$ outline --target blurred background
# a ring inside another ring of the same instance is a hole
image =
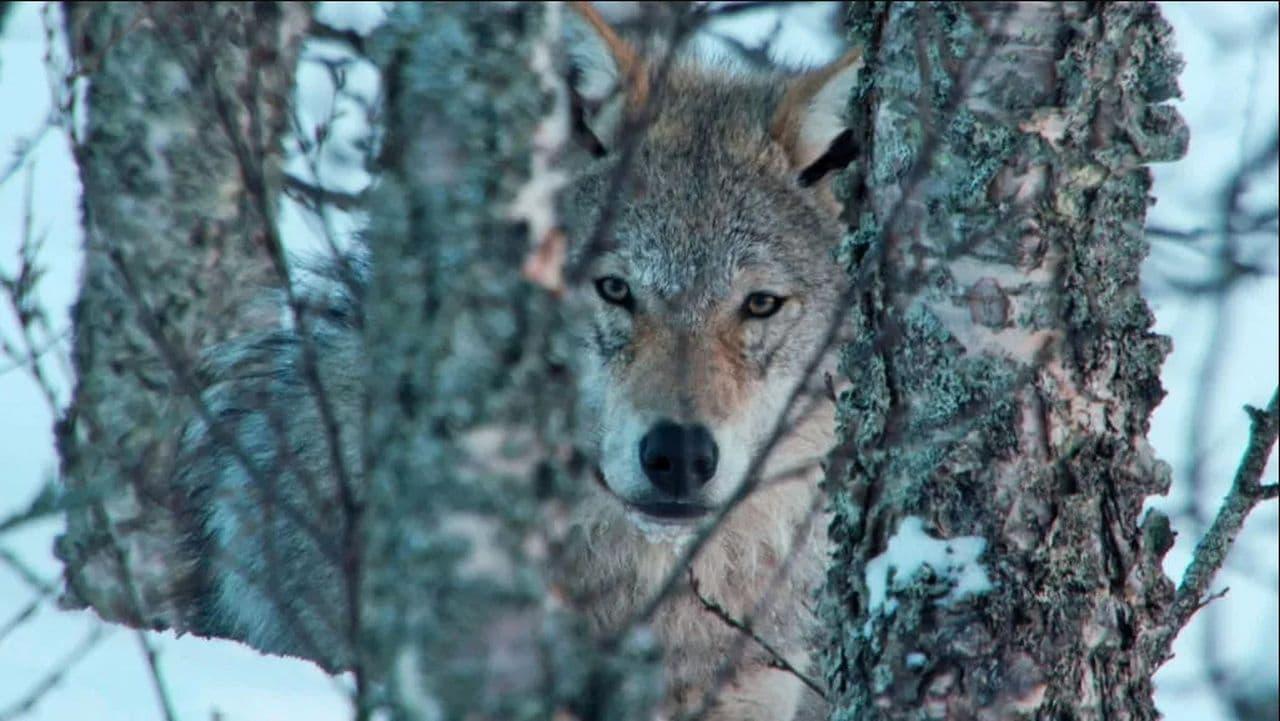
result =
[[[330,678],[308,663],[265,657],[235,643],[132,631],[102,624],[92,612],[57,609],[60,567],[50,551],[62,521],[37,513],[58,468],[52,430],[55,415],[70,396],[68,314],[80,267],[79,186],[67,134],[75,130],[67,112],[74,98],[63,80],[68,70],[57,3],[10,3],[0,20],[0,719],[121,721],[165,718],[146,658],[153,653],[175,718],[259,721],[348,719],[347,678]],[[1243,404],[1265,405],[1280,376],[1277,219],[1279,15],[1275,3],[1161,3],[1186,63],[1178,106],[1191,129],[1190,152],[1178,163],[1154,166],[1156,203],[1148,216],[1152,253],[1144,268],[1143,289],[1157,316],[1157,331],[1173,337],[1174,349],[1162,373],[1168,395],[1155,413],[1150,441],[1175,471],[1172,493],[1148,503],[1170,515],[1179,537],[1164,566],[1176,582],[1196,541],[1213,517],[1244,449],[1248,423]],[[1280,715],[1279,517],[1273,501],[1255,510],[1214,588],[1227,593],[1200,612],[1175,645],[1176,658],[1156,677],[1158,707],[1175,721],[1276,720]],[[378,89],[377,72],[341,42],[319,38],[308,41],[299,71],[289,173],[302,180],[282,203],[281,231],[291,249],[304,254],[348,237],[362,219],[331,206],[318,212],[304,188],[322,188],[338,197],[359,192],[371,180],[363,168],[371,144]],[[842,3],[764,4],[717,19],[696,38],[697,50],[751,65],[778,63],[804,68],[831,60],[844,48],[839,25]],[[333,28],[367,35],[385,16],[377,3],[321,3],[317,15]],[[628,2],[605,10],[625,22]],[[20,285],[34,302],[14,303]],[[1263,482],[1277,482],[1273,457]]]

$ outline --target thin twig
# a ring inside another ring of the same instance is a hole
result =
[[[735,52],[737,56],[752,67],[760,69],[773,69],[776,65],[774,61],[775,47],[779,38],[782,27],[782,21],[779,16],[775,21],[770,31],[761,39],[750,45],[735,36],[725,33],[707,30],[707,34],[724,44]]]
[[[26,165],[31,154],[40,144],[46,134],[61,123],[56,113],[51,113],[40,125],[25,138],[20,138],[14,145],[13,155],[10,161],[0,173],[0,186],[5,183],[22,168]]]
[[[55,333],[41,343],[35,346],[23,357],[18,357],[17,348],[4,339],[0,337],[0,346],[4,346],[4,354],[10,358],[8,362],[0,365],[0,375],[19,370],[28,370],[31,362],[40,360],[53,351],[62,351],[61,343],[71,338],[71,330],[69,327]]]
[[[61,407],[56,388],[41,364],[41,356],[49,340],[43,343],[36,339],[33,327],[38,324],[44,326],[47,335],[50,327],[43,308],[33,299],[44,271],[36,265],[36,257],[40,254],[44,237],[35,233],[34,226],[34,162],[27,165],[19,250],[19,265],[16,275],[10,277],[0,273],[0,287],[11,310],[18,328],[22,347],[18,348],[0,335],[0,350],[27,371],[42,394],[49,409],[56,417]]]
[[[747,626],[772,606],[774,594],[781,583],[790,573],[812,531],[813,524],[817,522],[827,498],[826,494],[820,490],[814,493],[813,500],[803,522],[794,529],[788,553],[767,583],[765,589],[750,611],[742,620]],[[747,636],[739,635],[714,674],[712,683],[703,697],[700,708],[689,717],[688,721],[700,721],[710,713],[724,686],[728,683],[746,648]]]
[[[352,29],[339,28],[312,17],[307,33],[309,37],[331,41],[344,44],[349,51],[361,57],[367,57],[366,38]]]
[[[78,498],[74,492],[60,493],[51,480],[44,484],[26,507],[0,519],[0,534],[6,533],[29,523],[43,519],[53,515],[63,513],[70,507],[74,507],[81,504],[77,503]],[[0,548],[0,558],[3,558],[4,551]]]
[[[265,149],[248,147],[240,133],[241,121],[233,109],[234,97],[216,74],[211,74],[208,95],[230,145],[244,184],[262,225],[264,244],[278,278],[299,337],[302,362],[299,368],[317,408],[332,470],[336,479],[344,519],[340,563],[347,586],[349,639],[353,641],[359,636],[359,563],[355,533],[361,512],[350,470],[342,454],[341,427],[337,420],[333,402],[319,376],[319,360],[304,303],[296,292],[290,263],[277,229],[273,202],[267,184],[265,169]],[[258,100],[255,96],[246,105],[251,126],[258,125]],[[361,680],[364,675],[357,659],[356,676]],[[253,133],[250,140],[260,140],[260,134]],[[196,73],[189,69],[190,77],[197,77]]]
[[[12,721],[30,713],[49,692],[61,683],[75,664],[87,656],[88,652],[105,636],[107,629],[106,623],[95,623],[91,629],[74,648],[55,664],[47,674],[38,681],[17,701],[0,711],[0,721]]]
[[[0,562],[4,563],[28,585],[42,595],[52,595],[56,589],[53,584],[43,579],[31,568],[8,549],[0,547]]]
[[[284,174],[284,192],[305,207],[317,212],[325,206],[334,206],[341,210],[353,210],[361,207],[364,201],[365,192],[345,192],[317,185],[290,174]]]
[[[46,597],[43,595],[38,595],[6,622],[0,626],[0,643],[11,633],[34,617],[36,613],[44,603]]]
[[[704,609],[710,612],[727,625],[755,641],[770,657],[770,666],[793,675],[825,700],[827,696],[824,688],[806,674],[797,668],[781,653],[752,629],[748,622],[736,619],[721,605],[701,593],[697,580],[690,567],[688,575],[691,591]]]
[[[1263,485],[1261,479],[1280,427],[1280,389],[1276,389],[1265,411],[1245,406],[1252,422],[1249,440],[1231,487],[1211,526],[1197,545],[1168,614],[1166,623],[1158,639],[1157,651],[1162,659],[1166,657],[1173,640],[1198,609],[1203,606],[1209,585],[1225,561],[1234,541],[1250,511],[1262,501],[1277,498],[1277,484]]]
[[[133,303],[143,330],[152,342],[158,354],[177,384],[177,391],[188,399],[200,420],[204,423],[215,443],[228,450],[256,487],[266,494],[271,492],[274,481],[260,465],[253,459],[224,419],[215,416],[212,410],[205,402],[189,361],[176,345],[166,337],[156,312],[148,305],[129,265],[120,249],[107,239],[103,239],[105,251],[118,273],[123,286],[125,296]],[[325,553],[339,563],[342,553],[307,515],[281,498],[278,507]],[[281,598],[273,594],[267,593],[297,635],[302,645],[314,652],[307,656],[313,659],[323,657],[318,646]]]
[[[708,18],[733,16],[766,10],[782,10],[795,7],[793,2],[787,2],[762,0],[758,1],[746,0],[741,0],[736,2],[709,3],[700,7],[699,11]]]
[[[177,717],[160,668],[156,651],[147,636],[146,632],[140,629],[135,629],[135,635],[146,661],[149,676],[152,682],[164,721],[176,721]]]
[[[610,174],[604,202],[578,261],[569,263],[566,274],[571,283],[583,280],[591,262],[604,247],[621,206],[626,184],[630,179],[634,163],[642,141],[660,109],[669,76],[675,65],[681,46],[709,17],[704,7],[677,14],[672,22],[668,39],[669,45],[653,74],[649,91],[642,106],[624,116],[619,132],[622,140],[617,163]]]

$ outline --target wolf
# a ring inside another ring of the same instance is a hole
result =
[[[649,605],[668,577],[685,575],[654,608],[650,622],[664,648],[665,696],[658,714],[669,719],[701,709],[712,719],[787,721],[822,707],[800,677],[809,672],[815,633],[811,599],[822,578],[826,543],[820,484],[823,460],[834,445],[836,350],[832,335],[849,280],[833,256],[845,227],[830,181],[854,156],[844,110],[861,64],[854,53],[811,72],[752,71],[681,54],[668,63],[614,31],[589,4],[577,3],[568,17],[566,43],[576,129],[570,181],[562,193],[561,221],[572,245],[567,266],[578,269],[562,301],[577,341],[571,362],[595,473],[574,509],[568,556],[554,572],[600,634],[619,633]],[[333,637],[346,608],[339,558],[348,529],[335,527],[340,501],[335,493],[308,493],[335,487],[322,414],[308,397],[314,381],[324,383],[337,426],[356,426],[361,414],[359,303],[363,262],[357,253],[314,302],[306,328],[282,328],[220,346],[205,359],[205,413],[186,428],[179,488],[192,518],[204,628],[270,652],[305,656],[334,671],[350,664],[350,650]],[[689,543],[721,513],[722,519],[687,569],[676,567]],[[340,459],[357,482],[361,475],[359,448],[347,443]],[[614,222],[597,243],[588,242],[611,203]],[[611,197],[623,155],[630,155],[621,194]],[[300,377],[307,349],[315,355],[316,379]],[[748,621],[752,638],[730,622]]]

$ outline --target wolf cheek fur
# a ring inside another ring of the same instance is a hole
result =
[[[806,609],[823,570],[825,520],[812,518],[821,461],[833,443],[834,409],[823,382],[834,371],[834,351],[811,377],[802,372],[821,347],[846,280],[831,256],[843,230],[826,173],[848,160],[842,110],[859,65],[854,55],[806,75],[744,74],[682,58],[671,66],[646,133],[639,139],[624,196],[607,198],[627,116],[641,111],[659,80],[640,52],[613,33],[588,7],[571,16],[568,31],[586,150],[572,167],[573,180],[563,195],[563,221],[571,238],[589,239],[604,205],[618,201],[613,229],[599,248],[575,247],[570,262],[589,269],[565,300],[580,342],[571,360],[602,483],[590,489],[576,510],[569,562],[560,571],[598,630],[616,630],[644,606],[670,571],[696,520],[684,517],[724,505],[744,484],[751,457],[767,442],[793,391],[800,397],[759,476],[759,488],[738,505],[692,566],[701,593],[752,626],[796,667],[806,668],[813,630]],[[222,433],[199,418],[188,429],[179,484],[194,514],[192,542],[201,559],[206,630],[245,639],[265,651],[306,656],[334,670],[350,663],[340,546],[345,530],[332,528],[338,494],[323,424],[302,368],[303,338],[284,328],[226,345],[208,356],[206,404]],[[652,622],[666,649],[667,714],[698,708],[741,638],[684,587],[660,606]],[[359,493],[360,372],[359,284],[338,283],[319,299],[307,325],[323,382],[341,430],[341,459]],[[712,719],[790,720],[802,705],[802,684],[748,640],[714,709]],[[683,434],[648,459],[640,449],[659,427]],[[667,484],[685,465],[699,471]]]

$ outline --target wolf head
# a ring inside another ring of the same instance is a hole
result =
[[[845,280],[832,255],[843,230],[827,173],[848,163],[850,151],[842,114],[860,63],[850,55],[828,67],[802,75],[750,74],[680,58],[662,74],[658,57],[650,61],[609,29],[592,10],[580,7],[571,20],[570,54],[583,144],[592,157],[582,161],[564,197],[564,222],[574,240],[569,267],[579,269],[570,293],[582,402],[595,438],[600,482],[642,527],[684,528],[729,499],[745,482],[753,457],[764,448],[793,391],[813,385],[804,372],[823,347]],[[799,403],[760,478],[812,471],[829,448],[831,428],[816,433],[804,419],[805,403]],[[631,153],[619,194],[614,191],[628,143]],[[613,217],[607,233],[591,242],[605,213]],[[630,137],[640,117],[648,117],[641,135]]]

